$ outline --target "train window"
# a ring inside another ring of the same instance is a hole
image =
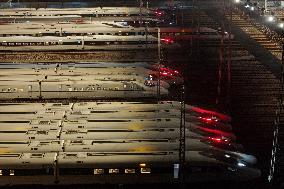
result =
[[[100,174],[104,174],[104,169],[94,169],[94,175]]]
[[[42,134],[47,135],[48,133],[48,131],[43,130],[41,131],[37,131],[37,134]]]
[[[97,90],[101,90],[101,87],[97,87]]]
[[[83,141],[79,140],[73,140],[75,141],[71,141],[70,144],[73,145],[83,145]]]
[[[35,137],[29,137],[29,139],[35,139]]]
[[[15,171],[14,170],[10,170],[9,173],[10,176],[14,176],[15,175]]]
[[[125,173],[128,174],[134,174],[135,173],[135,169],[125,169]]]
[[[102,33],[98,33],[98,35],[105,35]]]
[[[147,174],[151,173],[151,168],[142,167],[140,170],[142,174]]]
[[[0,176],[4,175],[3,174],[1,169],[0,172]]]
[[[77,134],[79,132],[75,130],[69,130],[65,132],[67,133],[65,134]]]
[[[41,153],[37,154],[34,153],[30,155],[30,158],[43,158],[44,154]]]
[[[40,126],[41,125],[46,124],[44,125],[49,124],[50,124],[50,121],[39,121]]]
[[[51,141],[51,144],[60,144],[60,141]]]
[[[113,35],[111,33],[107,33],[106,35]]]
[[[109,173],[112,174],[118,174],[119,173],[119,169],[109,169]]]
[[[38,148],[31,148],[31,150],[38,150]]]
[[[110,42],[105,42],[106,45],[110,45]]]
[[[19,154],[0,154],[0,157],[19,157],[21,155]]]

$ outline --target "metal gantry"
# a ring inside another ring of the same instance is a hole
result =
[[[283,117],[284,103],[283,105],[284,79],[284,43],[282,46],[282,62],[281,69],[280,86],[278,102],[277,103],[276,116],[274,124],[273,140],[272,147],[271,159],[270,164],[270,168],[268,177],[268,181],[270,184],[272,189],[273,188],[279,188],[283,187],[284,183],[284,125],[282,115]]]
[[[179,172],[179,182],[180,188],[184,188],[185,184],[185,178],[186,174],[185,170],[186,160],[185,154],[186,146],[185,130],[186,132],[185,123],[185,116],[186,112],[185,105],[185,85],[182,86],[181,94],[181,98],[180,102],[181,106],[180,113],[181,111],[180,118],[180,133],[179,140],[180,138],[179,155],[179,163],[180,167]]]

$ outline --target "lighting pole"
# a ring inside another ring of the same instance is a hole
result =
[[[160,29],[158,26],[158,76],[157,91],[157,102],[159,102],[160,98],[160,69],[161,53],[161,38],[160,33]]]
[[[180,119],[180,129],[179,138],[180,142],[179,147],[179,185],[180,189],[184,189],[185,187],[185,171],[186,159],[185,155],[186,151],[186,140],[185,133],[186,135],[185,122],[185,113],[186,115],[185,106],[185,85],[183,84],[181,92],[181,97],[180,101],[181,107],[180,112],[181,110]]]
[[[229,43],[228,49],[227,66],[227,97],[227,104],[228,108],[229,108],[231,101],[231,72],[232,56],[232,40],[231,38],[232,34],[232,30],[231,25],[233,20],[232,15],[232,3],[233,2],[229,1],[230,20],[228,28],[230,30],[228,31],[229,37],[228,41]]]
[[[139,15],[140,13],[139,23],[141,28],[142,24],[142,12],[143,0],[140,0],[140,1],[139,5],[140,11]]]

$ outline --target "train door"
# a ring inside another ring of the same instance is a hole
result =
[[[33,85],[28,85],[28,98],[32,98],[33,94]]]
[[[77,50],[81,50],[84,49],[84,43],[82,39],[77,39],[77,43],[76,48]]]
[[[123,82],[123,86],[124,96],[125,98],[129,97],[133,97],[134,96],[133,91],[134,93],[133,87],[134,89],[134,84],[131,82]]]
[[[142,43],[141,38],[138,43],[138,47],[141,48],[142,48]]]

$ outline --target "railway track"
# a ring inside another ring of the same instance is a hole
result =
[[[113,52],[105,51],[89,51],[75,52],[63,52],[59,53],[51,52],[27,52],[23,53],[9,52],[0,53],[0,62],[19,62],[19,61],[23,63],[46,62],[83,62],[106,61],[137,61],[141,60],[150,61],[157,60],[157,53],[152,51],[145,52],[147,51],[139,51],[137,54],[137,51],[111,51]]]
[[[275,112],[277,107],[277,100],[279,96],[279,91],[280,83],[278,78],[261,62],[248,51],[237,41],[233,39],[232,44],[231,85],[231,102],[229,109],[216,105],[214,107],[220,111],[230,111],[232,118],[232,125],[235,132],[240,143],[243,144],[247,152],[254,154],[259,159],[258,167],[263,171],[263,182],[266,181],[269,169],[275,116]],[[201,87],[200,74],[208,80],[210,78],[206,75],[211,72],[211,80],[208,88],[203,90],[198,91],[193,89],[192,91],[202,96],[202,92],[206,91],[208,95],[206,99],[212,94],[208,102],[214,102],[214,96],[217,96],[216,89],[218,85],[217,81],[218,77],[217,73],[219,61],[220,41],[209,41],[204,43],[199,42],[199,53],[194,55],[199,55],[199,59],[198,63],[203,64],[204,67],[200,69],[200,66],[197,70],[191,69],[195,76],[191,75],[190,84]],[[243,35],[248,35],[262,46],[273,55],[279,59],[281,49],[278,44],[269,40],[267,36],[257,29],[257,27],[248,21],[245,20],[235,13],[233,13],[233,24],[243,30]],[[217,28],[222,25],[222,20],[218,20],[216,16],[217,9],[208,9],[202,9],[199,14],[199,18],[192,18],[193,14],[189,13],[185,15],[184,20],[187,20],[186,24],[191,24],[193,19],[198,20],[198,25],[208,27]],[[224,46],[225,50],[223,68],[223,83],[225,87],[227,75],[226,68],[228,43],[226,40]],[[206,59],[209,61],[204,63],[200,53],[204,56],[204,50],[211,49],[211,54],[207,53]],[[225,103],[226,93],[221,98],[223,103]],[[227,19],[229,19],[229,14],[226,14]],[[219,11],[218,16],[223,15]],[[223,90],[227,91],[226,87]]]

